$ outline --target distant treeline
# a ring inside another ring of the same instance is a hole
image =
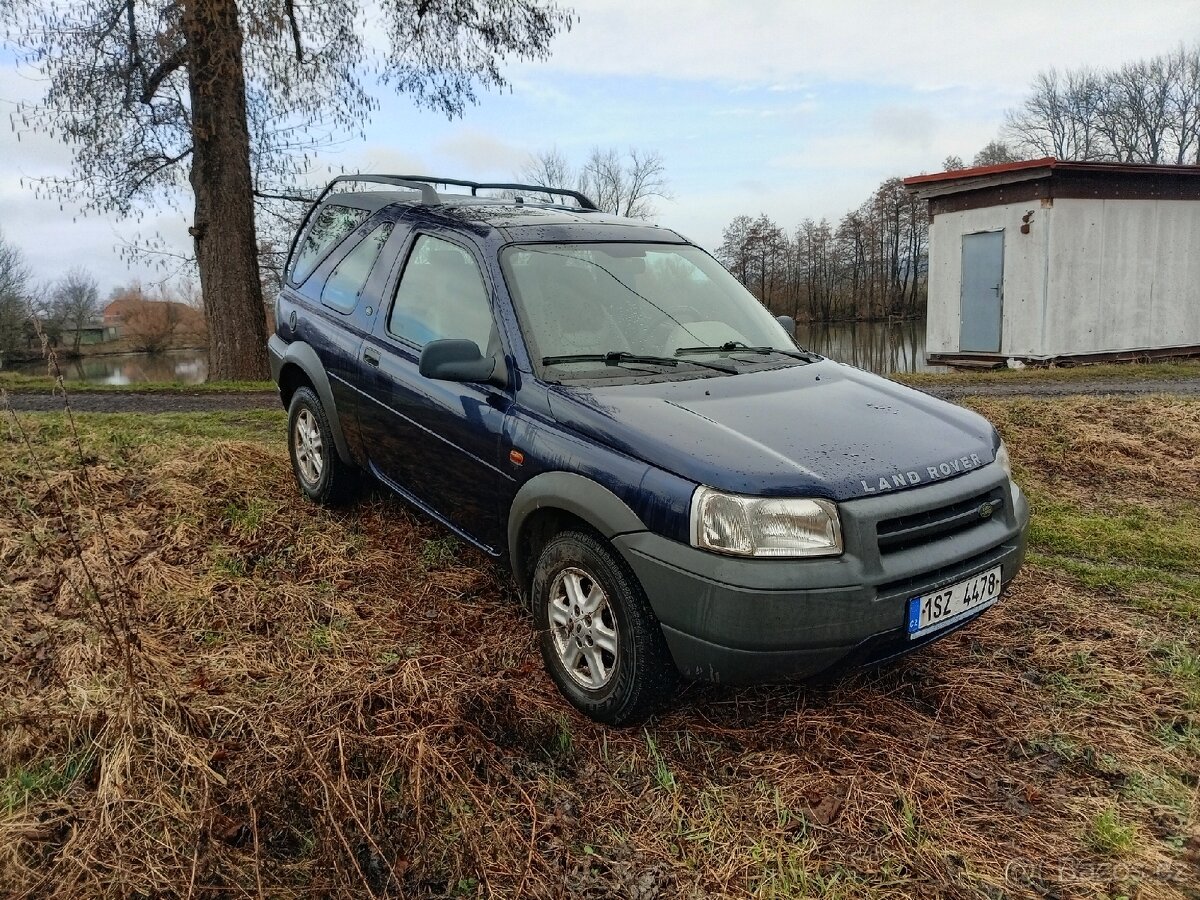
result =
[[[717,256],[723,264],[773,312],[818,322],[920,317],[925,313],[928,224],[926,204],[908,193],[898,177],[885,180],[866,202],[845,215],[835,228],[828,220],[805,219],[791,235],[763,213],[756,218],[740,214],[726,227]]]

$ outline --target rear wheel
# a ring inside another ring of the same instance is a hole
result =
[[[323,505],[336,505],[350,499],[356,485],[356,471],[343,462],[338,454],[327,416],[315,392],[310,387],[299,387],[293,395],[289,407],[288,423],[289,449],[293,471],[300,489],[308,499]]]
[[[678,678],[658,621],[633,573],[605,540],[584,531],[568,531],[555,536],[545,546],[535,568],[530,595],[545,666],[565,697],[582,712],[595,720],[614,725],[636,724],[655,711],[672,690]]]

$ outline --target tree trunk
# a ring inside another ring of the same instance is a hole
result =
[[[259,380],[268,378],[265,314],[258,266],[242,50],[242,39],[235,0],[184,0],[183,21],[189,56],[189,85],[193,141],[190,180],[194,191],[195,211],[192,228],[209,337],[209,380]]]

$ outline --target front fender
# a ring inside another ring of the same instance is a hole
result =
[[[522,527],[531,515],[541,508],[558,509],[578,517],[606,538],[627,533],[645,531],[646,526],[633,510],[615,494],[595,481],[574,473],[555,471],[540,474],[527,481],[518,491],[510,508],[507,531],[509,555],[514,572],[524,572],[527,561],[522,558],[521,547]]]

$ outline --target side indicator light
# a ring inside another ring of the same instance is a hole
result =
[[[518,466],[523,464],[525,459],[523,452],[512,448],[509,453],[509,459],[511,463]]]

